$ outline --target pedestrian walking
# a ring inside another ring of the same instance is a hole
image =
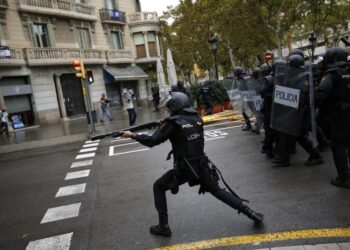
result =
[[[156,85],[151,88],[152,92],[152,95],[154,107],[155,108],[154,112],[159,112],[160,110],[158,106],[159,106],[160,98],[159,88],[158,85]]]
[[[134,107],[133,101],[136,100],[135,95],[132,89],[128,89],[124,88],[122,94],[125,100],[125,109],[127,110],[129,118],[129,125],[131,126],[135,125],[137,114]]]
[[[176,194],[179,190],[180,185],[187,183],[191,186],[200,185],[200,193],[208,192],[226,204],[244,214],[257,223],[263,222],[263,215],[252,210],[242,202],[238,196],[223,189],[218,184],[217,173],[211,167],[212,164],[204,152],[204,136],[203,121],[199,115],[191,105],[189,98],[184,94],[180,92],[174,92],[165,105],[170,113],[170,117],[166,118],[159,129],[153,135],[139,134],[135,134],[129,131],[123,132],[123,137],[131,138],[146,146],[151,147],[158,145],[170,139],[172,146],[172,150],[167,157],[170,158],[173,154],[174,164],[174,168],[167,172],[153,184],[153,188],[155,204],[159,218],[159,224],[150,227],[150,233],[156,235],[168,237],[172,235],[168,222],[168,215],[166,197],[166,191],[170,190],[172,194]]]
[[[114,120],[113,119],[111,115],[110,116],[109,105],[110,101],[103,92],[102,95],[100,99],[101,111],[101,116],[100,121],[101,123],[104,122],[104,117],[107,116],[109,120],[110,121]]]
[[[0,114],[1,122],[1,127],[0,134],[3,134],[5,132],[7,136],[10,136],[9,131],[8,118],[8,114],[6,110],[4,109],[3,109]]]

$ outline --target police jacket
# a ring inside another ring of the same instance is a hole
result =
[[[334,120],[341,120],[350,123],[350,72],[345,68],[335,68],[327,70],[326,75],[322,80],[315,94],[315,100],[317,104],[321,103],[323,101],[327,100],[329,104],[329,108],[328,113]]]
[[[273,92],[274,88],[274,79],[273,75],[267,75],[269,76],[265,76],[262,80],[262,88],[260,92],[261,97],[264,99],[264,105],[263,109],[267,111],[270,111],[271,109]]]
[[[146,146],[151,147],[162,143],[169,139],[172,145],[172,151],[175,163],[183,164],[183,160],[185,159],[191,162],[199,161],[204,155],[204,136],[203,121],[197,112],[191,107],[182,110],[173,114],[165,120],[161,127],[152,135],[138,134],[134,136],[135,140]]]

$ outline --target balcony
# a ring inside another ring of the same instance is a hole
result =
[[[9,7],[8,2],[7,0],[0,0],[0,9],[7,9]]]
[[[70,49],[62,48],[26,48],[25,51],[27,62],[29,66],[57,65],[64,65],[71,64],[73,60],[81,58],[85,64],[107,64],[106,53],[104,50],[86,49],[74,49],[68,48]]]
[[[10,55],[8,55],[0,56],[0,65],[3,66],[21,66],[25,65],[25,62],[23,54],[22,49],[10,49]]]
[[[74,19],[92,21],[96,21],[97,19],[95,15],[95,8],[87,5],[83,4],[74,3],[74,0],[19,0],[19,11],[52,16],[70,18]]]
[[[107,59],[109,64],[120,63],[134,63],[135,61],[135,60],[132,55],[131,51],[127,50],[110,50],[108,51],[107,52]]]
[[[126,23],[126,19],[125,12],[117,11],[119,10],[104,9],[100,9],[100,15],[102,24],[103,23],[116,24],[120,24],[125,25]]]
[[[133,13],[128,15],[128,22],[131,33],[142,32],[154,31],[159,32],[160,28],[159,18],[156,12],[136,12],[138,13]]]

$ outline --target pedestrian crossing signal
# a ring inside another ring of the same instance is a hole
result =
[[[87,79],[89,84],[92,84],[94,81],[93,71],[92,70],[88,70],[87,72],[86,70]]]
[[[83,61],[81,60],[75,60],[74,59],[73,64],[75,71],[75,73],[76,77],[84,79],[86,78],[86,74]]]

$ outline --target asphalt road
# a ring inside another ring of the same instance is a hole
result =
[[[217,165],[224,175],[225,179],[238,194],[250,201],[249,206],[265,214],[265,223],[258,228],[250,220],[208,194],[198,195],[198,187],[181,186],[178,195],[168,194],[169,221],[173,234],[171,238],[160,238],[149,234],[149,226],[157,222],[157,214],[154,207],[152,187],[155,180],[172,167],[172,161],[164,161],[170,149],[170,144],[166,143],[150,149],[130,140],[108,138],[98,143],[96,150],[78,153],[81,149],[95,148],[84,142],[57,147],[4,155],[0,155],[0,249],[47,249],[60,246],[72,249],[150,249],[178,244],[240,236],[309,229],[350,228],[350,191],[330,186],[330,179],[336,175],[330,152],[324,153],[325,163],[319,166],[307,167],[302,164],[308,157],[301,148],[297,148],[298,153],[291,158],[292,166],[285,168],[274,168],[260,151],[262,137],[241,131],[231,123],[213,126],[206,127],[206,151],[211,160]],[[350,238],[329,238],[317,237],[310,239],[301,237],[293,240],[275,241],[235,246],[235,249],[248,249],[278,246],[341,242],[349,242]],[[74,194],[56,197],[59,188],[84,184],[84,190]],[[80,178],[70,179],[72,171],[82,175]],[[77,155],[94,154],[77,160]],[[223,246],[219,249],[232,249],[232,246]],[[78,166],[80,162],[86,162],[86,166]],[[55,208],[63,208],[58,213]]]

